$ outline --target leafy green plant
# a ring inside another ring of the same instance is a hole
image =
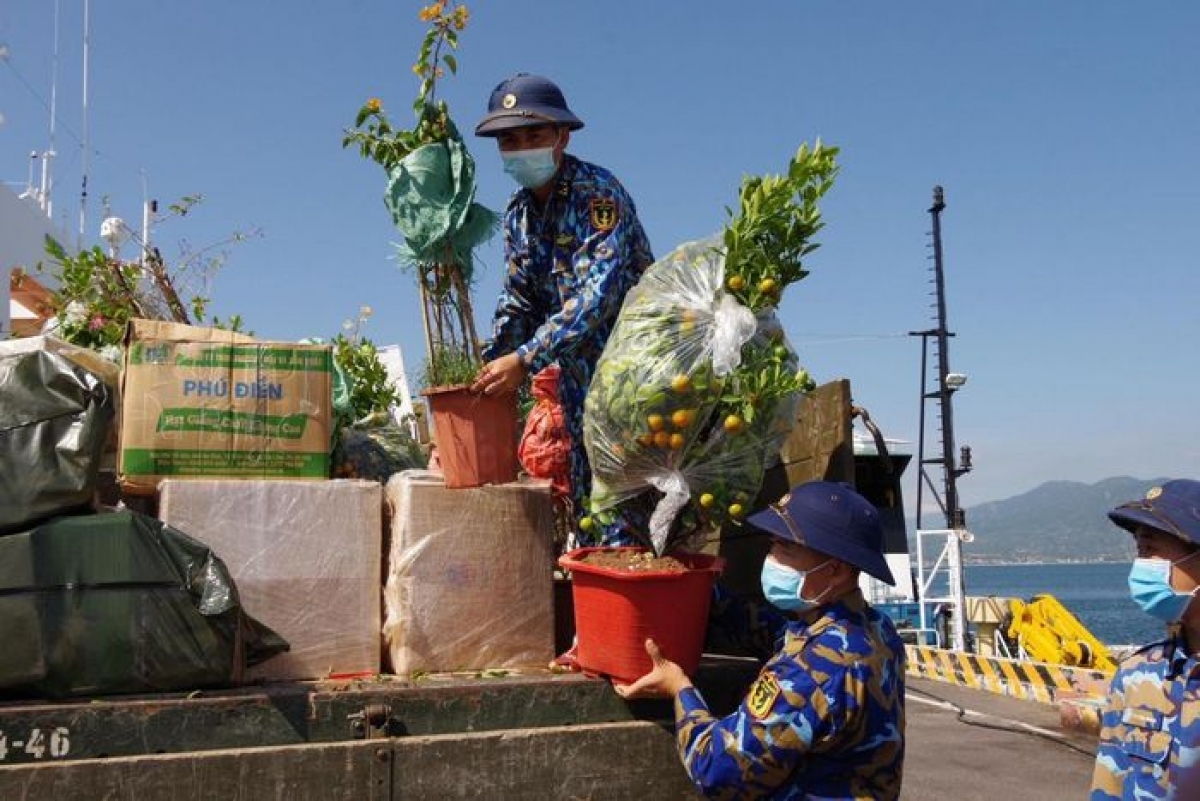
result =
[[[802,262],[818,245],[812,238],[823,227],[819,203],[836,176],[836,149],[820,145],[799,147],[785,175],[750,176],[741,183],[738,209],[717,239],[683,245],[653,265],[626,299],[620,319],[597,366],[589,392],[586,437],[594,476],[588,516],[580,521],[581,528],[612,524],[619,513],[644,514],[650,521],[647,544],[661,554],[688,541],[695,533],[743,521],[760,489],[767,462],[792,425],[800,396],[815,386],[788,343],[774,311],[785,287],[807,276]],[[736,359],[728,359],[730,342],[737,344]],[[670,500],[659,515],[658,498]],[[718,341],[723,348],[718,369]]]
[[[397,128],[389,119],[379,98],[370,98],[357,112],[354,128],[345,132],[343,147],[357,146],[362,156],[378,163],[389,172],[414,150],[426,144],[445,140],[453,129],[446,101],[436,99],[437,81],[449,70],[451,74],[457,73],[457,61],[454,54],[443,50],[458,50],[458,33],[464,29],[469,19],[469,12],[466,6],[451,0],[441,0],[422,8],[418,18],[431,24],[422,41],[413,71],[421,80],[417,96],[412,105],[416,120],[412,129]]]
[[[374,413],[387,412],[402,401],[381,359],[376,344],[361,334],[361,329],[373,312],[370,306],[363,305],[360,309],[357,321],[346,321],[343,325],[345,332],[334,337],[332,341],[335,359],[345,375],[349,385],[349,401],[351,420],[360,420]]]
[[[748,176],[740,187],[738,212],[727,209],[730,219],[723,232],[726,269],[726,287],[739,301],[755,312],[777,305],[785,287],[804,278],[808,273],[802,266],[803,257],[820,247],[812,238],[824,227],[818,202],[832,186],[837,173],[836,159],[839,148],[824,146],[819,140],[811,147],[802,144],[790,162],[787,175]]]
[[[427,387],[435,387],[454,386],[472,383],[479,372],[481,365],[480,359],[468,350],[447,345],[436,347],[425,363],[421,376],[422,384]]]
[[[397,127],[388,117],[379,98],[371,98],[358,110],[353,127],[345,131],[342,147],[356,147],[361,155],[381,165],[389,177],[385,201],[405,241],[396,251],[401,264],[415,267],[422,301],[427,360],[424,375],[425,386],[442,386],[469,381],[481,361],[471,305],[472,249],[496,230],[496,215],[474,202],[474,165],[444,103],[435,96],[439,80],[448,72],[457,73],[458,36],[470,19],[466,6],[453,0],[439,0],[421,9],[419,18],[429,24],[412,70],[421,81],[412,107],[416,118],[412,128]]]
[[[94,349],[113,361],[118,361],[126,324],[133,318],[164,320],[186,324],[208,325],[239,331],[244,330],[241,315],[234,315],[225,320],[215,317],[205,319],[210,297],[192,287],[207,285],[226,259],[225,246],[242,241],[255,234],[235,233],[226,240],[198,250],[191,250],[185,244],[174,264],[169,267],[157,248],[144,249],[141,261],[125,261],[107,254],[98,246],[72,254],[48,236],[44,247],[50,263],[39,264],[38,271],[53,276],[52,306],[59,323],[54,335],[71,343]],[[186,197],[168,207],[170,215],[182,217],[203,199],[198,195]]]

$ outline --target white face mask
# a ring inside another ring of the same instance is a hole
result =
[[[760,580],[764,595],[771,604],[786,611],[797,612],[804,612],[818,607],[825,590],[813,599],[805,599],[802,595],[805,578],[833,562],[831,558],[809,571],[801,571],[779,563],[772,556],[767,556],[764,562]]]
[[[553,177],[557,169],[554,154],[555,147],[549,147],[503,152],[501,154],[504,170],[508,174],[520,185],[529,189],[535,189],[544,185]]]
[[[1131,598],[1147,613],[1166,623],[1174,623],[1180,619],[1198,592],[1181,593],[1175,590],[1170,583],[1172,568],[1200,555],[1200,550],[1174,562],[1165,559],[1153,558],[1138,558],[1134,561],[1128,580]]]

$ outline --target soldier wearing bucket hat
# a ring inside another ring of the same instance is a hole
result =
[[[798,486],[782,499],[749,519],[749,523],[772,534],[772,549],[763,567],[762,582],[766,598],[788,616],[779,649],[767,662],[739,708],[726,718],[715,718],[686,675],[647,640],[654,669],[633,684],[614,688],[624,698],[667,695],[674,698],[677,744],[690,778],[704,794],[737,797],[814,797],[895,799],[900,794],[904,748],[903,645],[890,619],[867,604],[858,585],[860,571],[894,584],[882,552],[883,533],[876,508],[845,484],[817,481]]]
[[[1200,798],[1200,646],[1200,505],[1200,482],[1181,478],[1151,488],[1141,499],[1122,504],[1108,513],[1110,520],[1134,536],[1137,554],[1129,575],[1129,590],[1133,601],[1147,613],[1168,625],[1165,639],[1141,647],[1123,661],[1111,682],[1102,720],[1091,799],[1152,798]]]
[[[583,440],[583,404],[592,375],[627,293],[654,259],[632,200],[618,180],[604,168],[583,161],[565,152],[572,132],[585,127],[555,83],[541,76],[519,73],[495,86],[475,134],[496,140],[505,171],[519,184],[504,214],[505,280],[493,319],[492,337],[483,350],[486,363],[473,384],[474,391],[492,394],[516,391],[526,379],[556,361],[561,369],[558,394],[571,442],[569,478],[578,541],[586,545],[593,535],[578,531],[577,521],[585,515],[592,476]],[[603,533],[605,545],[633,545],[635,541],[620,525]]]

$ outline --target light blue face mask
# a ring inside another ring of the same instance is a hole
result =
[[[1171,586],[1170,581],[1172,567],[1196,556],[1199,551],[1174,563],[1168,560],[1153,558],[1135,558],[1128,580],[1131,597],[1143,611],[1166,623],[1173,623],[1179,620],[1191,601],[1195,597],[1195,593],[1179,593]]]
[[[501,156],[505,172],[511,176],[517,183],[526,188],[535,189],[547,183],[554,175],[557,168],[554,157],[554,147],[501,152]]]
[[[766,600],[780,609],[791,612],[804,612],[817,607],[820,602],[820,597],[811,600],[801,597],[805,577],[831,563],[831,559],[808,571],[800,571],[782,564],[769,556],[764,560],[760,581]]]

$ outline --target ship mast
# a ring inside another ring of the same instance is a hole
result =
[[[941,228],[941,214],[946,206],[942,186],[934,186],[933,203],[929,210],[932,220],[931,240],[936,318],[936,327],[909,333],[922,338],[921,394],[916,521],[918,558],[923,602],[921,608],[922,628],[927,628],[925,609],[927,603],[946,602],[952,616],[951,637],[954,647],[960,651],[966,648],[965,591],[960,546],[974,538],[966,528],[965,513],[960,504],[957,488],[957,479],[972,469],[970,447],[963,446],[956,463],[952,401],[954,393],[966,383],[966,374],[950,372],[948,346],[949,340],[954,334],[948,330]],[[922,524],[924,491],[927,487],[942,511],[945,522],[945,529],[925,530]],[[927,406],[935,403],[940,425],[940,455],[926,457]],[[944,537],[945,545],[927,581],[925,571],[923,541],[929,535]],[[932,343],[937,361],[936,387],[930,390],[928,378],[929,350]],[[930,474],[930,467],[941,467],[943,492],[940,496]],[[938,580],[947,595],[936,598],[930,589]]]

